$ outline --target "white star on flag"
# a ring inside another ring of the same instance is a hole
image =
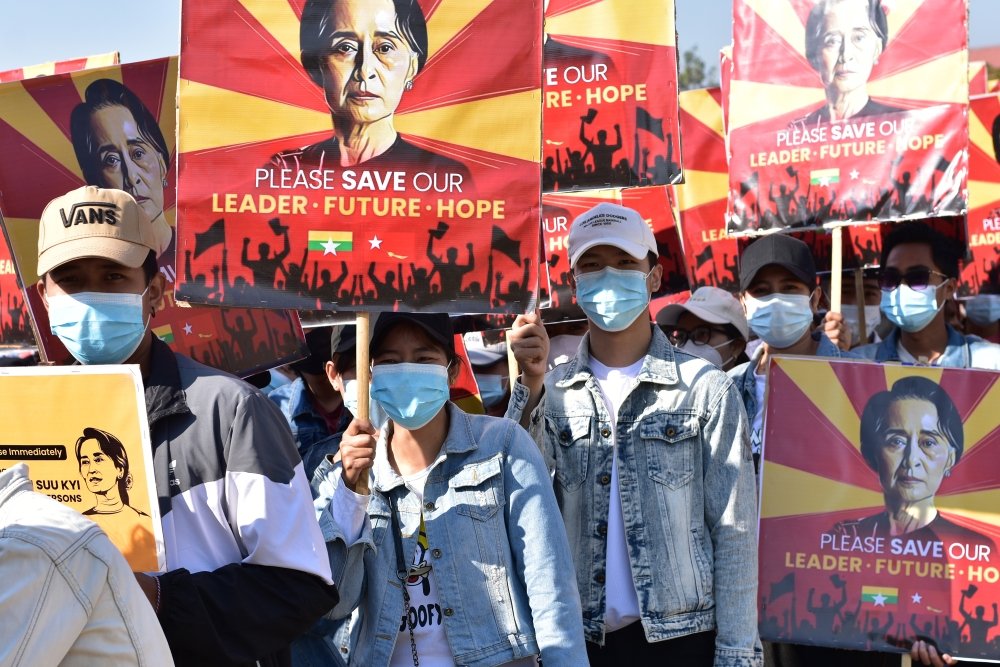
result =
[[[193,333],[193,328],[191,324],[186,322],[183,328],[185,334],[189,335]]]
[[[375,234],[372,239],[369,239],[370,249],[381,249],[381,245],[383,242],[383,240],[378,238]]]
[[[860,172],[856,169],[852,169],[850,173],[850,177],[852,180],[856,180],[860,177]]]
[[[330,254],[337,256],[337,247],[341,244],[330,239],[321,244],[324,250],[324,256]]]
[[[874,606],[885,606],[886,596],[879,593],[873,596],[873,600]]]
[[[911,597],[911,601],[918,604],[922,602],[922,596],[918,593],[914,593]]]
[[[830,182],[828,177],[821,177],[819,180],[819,185],[823,187],[828,187]]]

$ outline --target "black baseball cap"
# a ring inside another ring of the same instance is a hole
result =
[[[809,245],[800,240],[784,234],[775,233],[758,239],[747,246],[740,257],[739,282],[741,291],[747,290],[760,270],[771,265],[779,266],[787,270],[811,289],[816,285],[816,267]]]
[[[454,332],[450,317],[446,314],[440,313],[383,312],[379,314],[372,325],[372,332],[369,349],[373,352],[377,349],[387,333],[398,324],[405,322],[419,326],[432,340],[439,344],[451,355],[455,355]]]

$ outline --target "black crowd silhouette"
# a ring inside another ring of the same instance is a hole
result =
[[[290,316],[285,312],[247,309],[220,309],[222,325],[227,336],[213,336],[208,340],[198,343],[190,349],[189,354],[204,364],[217,368],[234,369],[245,376],[273,366],[277,363],[298,359],[304,351],[304,343],[297,337]],[[276,352],[283,356],[276,359]],[[266,336],[260,336],[260,332],[265,332]]]
[[[613,142],[609,142],[609,128],[601,128],[589,134],[587,126],[593,123],[599,113],[594,109],[590,109],[589,113],[580,118],[579,146],[556,147],[552,153],[546,154],[542,174],[542,184],[544,192],[563,191],[584,188],[625,187],[664,184],[672,183],[680,174],[680,165],[674,161],[673,136],[670,132],[663,136],[661,123],[649,128],[652,133],[666,142],[666,155],[654,155],[650,163],[650,148],[640,146],[640,131],[636,129],[633,139],[632,162],[626,157],[616,158],[615,154],[621,152],[624,146],[620,123],[615,123],[611,129],[615,136]]]
[[[282,305],[293,308],[312,309],[335,307],[356,307],[374,304],[391,305],[396,309],[417,310],[447,301],[459,301],[471,312],[499,309],[503,306],[525,307],[532,298],[532,259],[521,257],[519,242],[511,239],[498,227],[492,229],[492,243],[486,258],[486,272],[475,273],[479,260],[474,256],[474,243],[466,243],[466,256],[461,259],[459,247],[445,243],[451,226],[444,222],[429,230],[425,253],[430,269],[413,261],[400,262],[380,274],[378,262],[370,262],[366,274],[352,274],[347,261],[341,259],[339,271],[320,266],[315,259],[309,268],[309,248],[305,248],[297,263],[288,261],[291,250],[289,229],[276,218],[270,221],[271,232],[280,240],[281,249],[276,251],[268,241],[259,241],[254,252],[249,238],[243,238],[240,264],[250,271],[250,279],[240,275],[231,280],[224,221],[220,220],[196,240],[195,251],[186,250],[182,296],[193,301],[224,304],[266,300],[268,292],[283,291]],[[204,273],[192,275],[192,260],[209,248],[222,244],[221,262],[211,267],[211,281]],[[522,276],[511,277],[494,268],[494,255],[498,251],[522,268]]]
[[[815,598],[816,588],[809,589],[805,608],[812,620],[798,618],[794,574],[789,574],[783,581],[773,585],[769,596],[762,597],[761,612],[761,636],[768,639],[793,641],[808,638],[835,638],[843,648],[874,649],[891,647],[906,649],[917,639],[932,642],[941,651],[969,657],[1000,654],[1000,634],[989,635],[998,624],[998,604],[992,601],[992,614],[987,617],[985,605],[976,605],[970,612],[966,607],[966,600],[972,600],[979,590],[973,585],[962,591],[959,611],[962,623],[938,613],[930,617],[913,613],[908,620],[897,618],[890,609],[882,622],[880,615],[874,615],[875,608],[863,610],[861,598],[853,607],[849,604],[846,582],[835,574],[829,577],[837,593],[822,592],[817,605]],[[775,601],[790,592],[791,602],[779,617],[773,610]]]
[[[4,301],[3,290],[0,288],[0,307],[7,316],[0,318],[2,325],[0,329],[0,342],[7,344],[34,342],[25,306],[25,302],[18,291],[12,294],[9,290]]]

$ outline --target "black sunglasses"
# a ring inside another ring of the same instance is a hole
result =
[[[930,284],[930,275],[936,275],[947,280],[949,277],[944,274],[925,267],[914,267],[903,273],[896,269],[892,268],[883,269],[879,278],[879,285],[882,291],[891,291],[899,287],[900,283],[904,283],[914,290],[919,290],[924,288]]]
[[[665,333],[672,344],[678,347],[682,346],[689,340],[699,345],[706,345],[710,340],[713,333],[727,334],[727,330],[717,327],[713,327],[706,325],[701,325],[689,331],[685,329],[677,327],[665,327]]]

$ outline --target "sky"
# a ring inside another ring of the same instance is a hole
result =
[[[0,71],[53,61],[99,54],[119,50],[123,62],[132,62],[177,54],[179,50],[179,0],[1,0],[0,5]],[[718,50],[731,39],[731,0],[677,0],[679,47],[683,50],[696,46],[708,64],[716,64]],[[970,0],[970,46],[976,47],[1000,44],[996,28],[1000,23],[1000,0]]]

